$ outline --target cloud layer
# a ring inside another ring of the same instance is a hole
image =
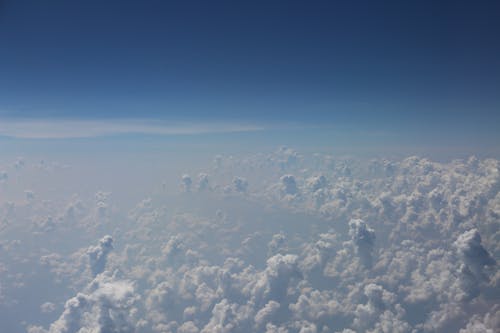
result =
[[[239,156],[217,156],[205,165],[189,166],[174,176],[177,186],[162,186],[132,206],[122,204],[112,188],[96,189],[94,195],[85,197],[76,194],[48,201],[40,190],[20,191],[21,199],[1,201],[0,218],[1,246],[0,307],[21,309],[20,290],[32,290],[36,305],[22,313],[25,329],[31,333],[94,332],[156,332],[160,333],[267,332],[295,333],[320,332],[494,332],[499,330],[500,278],[499,270],[500,160],[473,158],[442,163],[418,157],[368,160],[336,157],[325,154],[304,155],[286,147],[273,152]],[[16,168],[14,163],[4,165],[9,177],[4,180],[2,191],[29,172],[50,173],[25,160],[23,168]],[[47,294],[38,289],[43,286],[52,291]]]

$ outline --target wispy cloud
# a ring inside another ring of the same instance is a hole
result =
[[[175,122],[157,121],[141,119],[103,119],[97,120],[75,119],[56,119],[52,120],[42,119],[0,119],[0,136],[16,138],[43,139],[87,138],[105,136],[132,134],[161,135],[192,135],[214,133],[223,133],[256,131],[265,130],[263,126],[249,124],[217,122],[219,123],[193,122]]]

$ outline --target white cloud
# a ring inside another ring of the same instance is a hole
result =
[[[245,178],[241,177],[233,177],[232,183],[233,183],[234,190],[237,192],[240,192],[245,193],[247,190],[248,186],[248,182]]]
[[[102,238],[97,246],[92,246],[88,248],[87,253],[89,257],[90,268],[93,276],[96,276],[104,271],[108,254],[113,248],[113,240],[111,236],[107,235]]]
[[[44,302],[40,307],[41,312],[44,313],[50,313],[54,311],[56,307],[57,306],[53,303],[49,302]]]
[[[192,135],[210,133],[224,133],[258,131],[264,130],[265,127],[256,125],[232,123],[171,123],[142,119],[132,119],[128,120],[118,119],[102,119],[98,120],[72,119],[63,120],[57,119],[50,120],[42,119],[5,119],[0,119],[0,136],[31,139],[53,139],[84,138],[125,134],[177,135]]]
[[[371,266],[372,260],[372,254],[374,246],[375,240],[375,234],[374,230],[369,227],[363,220],[359,219],[353,219],[349,221],[349,235],[351,236],[352,240],[356,246],[357,251],[363,263],[368,266]]]
[[[191,177],[187,174],[183,174],[181,178],[182,185],[185,192],[189,192],[191,191],[192,181]]]
[[[130,282],[126,281],[115,280],[100,274],[91,284],[88,292],[80,293],[66,302],[63,313],[55,322],[50,325],[48,333],[71,333],[75,332],[79,333],[90,332],[121,332],[125,333],[134,331],[134,324],[129,321],[129,310],[135,301],[136,297],[133,286]]]
[[[280,307],[280,305],[278,302],[271,300],[260,310],[259,310],[255,316],[255,322],[257,327],[261,327],[266,323],[267,323]]]
[[[153,180],[153,189],[132,201],[119,198],[124,194],[99,182],[100,191],[87,184],[88,194],[52,196],[34,181],[18,184],[25,172],[35,168],[31,162],[16,172],[10,164],[8,186],[19,186],[11,203],[0,203],[1,237],[9,241],[0,241],[0,280],[4,299],[19,310],[21,302],[13,296],[17,289],[32,285],[31,278],[44,273],[46,278],[37,283],[51,289],[50,299],[36,299],[37,304],[47,304],[33,314],[23,312],[27,322],[36,324],[40,310],[58,308],[76,290],[49,332],[108,329],[120,332],[133,328],[137,333],[262,332],[298,333],[303,332],[453,332],[498,331],[498,252],[500,162],[492,159],[474,159],[437,162],[415,156],[400,160],[377,159],[368,162],[351,158],[336,158],[325,154],[301,155],[285,147],[276,152],[217,157],[216,167],[208,158],[207,164],[181,166],[171,173],[163,169]],[[178,188],[183,169],[198,177],[181,179],[181,185],[194,193],[180,194]],[[28,202],[23,191],[27,188],[34,189],[34,200]],[[31,332],[47,332],[39,326],[31,326]],[[31,233],[34,221],[38,228],[46,232]],[[87,246],[108,233],[96,246]],[[17,272],[21,267],[30,267],[29,271]],[[169,185],[160,190],[164,178]],[[238,191],[246,195],[226,195]]]

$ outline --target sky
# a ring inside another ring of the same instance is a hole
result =
[[[321,145],[326,138],[342,137],[342,141],[361,139],[367,143],[403,142],[408,147],[419,144],[430,149],[436,141],[470,150],[494,150],[500,139],[500,45],[498,41],[500,5],[495,1],[470,2],[464,1],[351,1],[347,2],[317,1],[181,1],[6,1],[0,2],[0,118],[0,136],[26,138],[55,138],[131,134],[168,135],[178,134],[290,130],[275,141],[284,143],[305,128],[315,138],[312,144]],[[96,120],[105,131],[93,130]]]

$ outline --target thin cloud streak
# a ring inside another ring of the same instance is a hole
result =
[[[11,119],[2,119],[0,122],[0,136],[15,138],[30,139],[55,139],[86,138],[130,134],[161,135],[192,135],[216,133],[250,132],[266,130],[263,126],[249,124],[229,123],[169,123],[161,121],[155,121],[139,119],[119,120],[108,119],[106,120],[71,120]]]

